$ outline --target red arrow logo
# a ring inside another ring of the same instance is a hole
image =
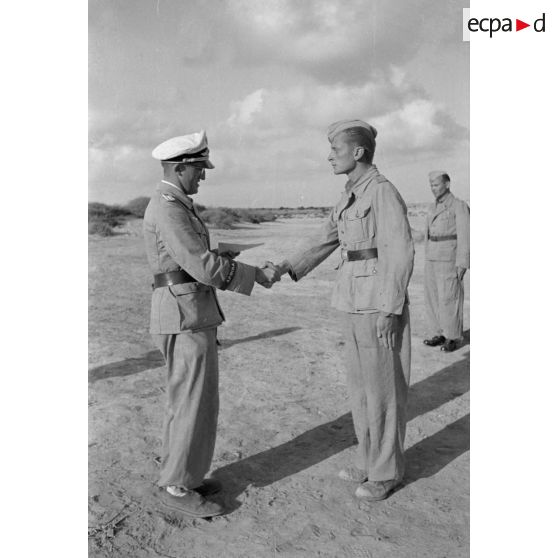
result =
[[[522,20],[516,19],[516,31],[519,31],[528,27],[530,27],[530,24],[523,22]]]

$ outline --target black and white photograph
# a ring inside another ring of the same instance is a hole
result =
[[[470,42],[463,37],[463,12],[469,2],[379,0],[90,0],[88,38],[89,173],[88,178],[88,433],[88,541],[90,557],[139,558],[341,557],[370,558],[464,558],[469,556],[470,170]]]

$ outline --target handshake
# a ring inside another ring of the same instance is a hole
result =
[[[263,267],[256,267],[256,276],[255,278],[256,282],[266,288],[271,288],[274,283],[281,280],[281,276],[288,271],[288,263],[284,261],[281,265],[276,265],[269,261],[266,261]]]

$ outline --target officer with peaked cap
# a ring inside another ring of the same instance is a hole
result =
[[[147,256],[154,279],[151,309],[150,331],[165,359],[168,370],[167,404],[163,435],[162,456],[158,494],[166,506],[194,517],[209,517],[223,513],[223,508],[205,497],[221,489],[216,479],[205,479],[211,463],[215,444],[219,401],[218,386],[217,326],[225,320],[216,295],[216,288],[250,295],[255,281],[268,288],[279,276],[270,269],[256,268],[211,251],[208,231],[190,196],[197,193],[200,180],[204,180],[206,169],[215,168],[210,161],[206,133],[202,131],[170,139],[154,149],[152,155],[163,164],[163,177],[146,210],[144,218],[144,234]]]
[[[463,302],[464,298],[463,279],[469,264],[469,207],[465,202],[456,198],[450,191],[450,177],[445,171],[431,171],[429,175],[430,186],[436,201],[429,207],[426,222],[425,247],[425,302],[428,324],[432,337],[424,340],[424,344],[431,346],[439,346],[443,352],[451,352],[457,349],[463,334]]]
[[[406,419],[405,412],[410,372],[410,332],[407,287],[413,270],[414,248],[405,204],[398,191],[378,170],[373,161],[377,130],[362,120],[342,120],[327,128],[331,149],[328,159],[336,175],[345,174],[349,177],[340,200],[330,213],[318,239],[275,268],[281,273],[288,272],[294,281],[300,280],[329,256],[337,247],[341,248],[339,266],[331,304],[341,312],[346,335],[348,390],[358,445],[355,463],[339,472],[342,479],[359,483],[355,493],[358,497],[374,501],[386,498],[401,481],[404,471],[404,442]]]

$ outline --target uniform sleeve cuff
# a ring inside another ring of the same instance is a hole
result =
[[[233,277],[226,287],[226,290],[246,295],[250,295],[253,289],[255,280],[256,268],[252,266],[239,262],[235,262],[236,266],[236,270]]]

